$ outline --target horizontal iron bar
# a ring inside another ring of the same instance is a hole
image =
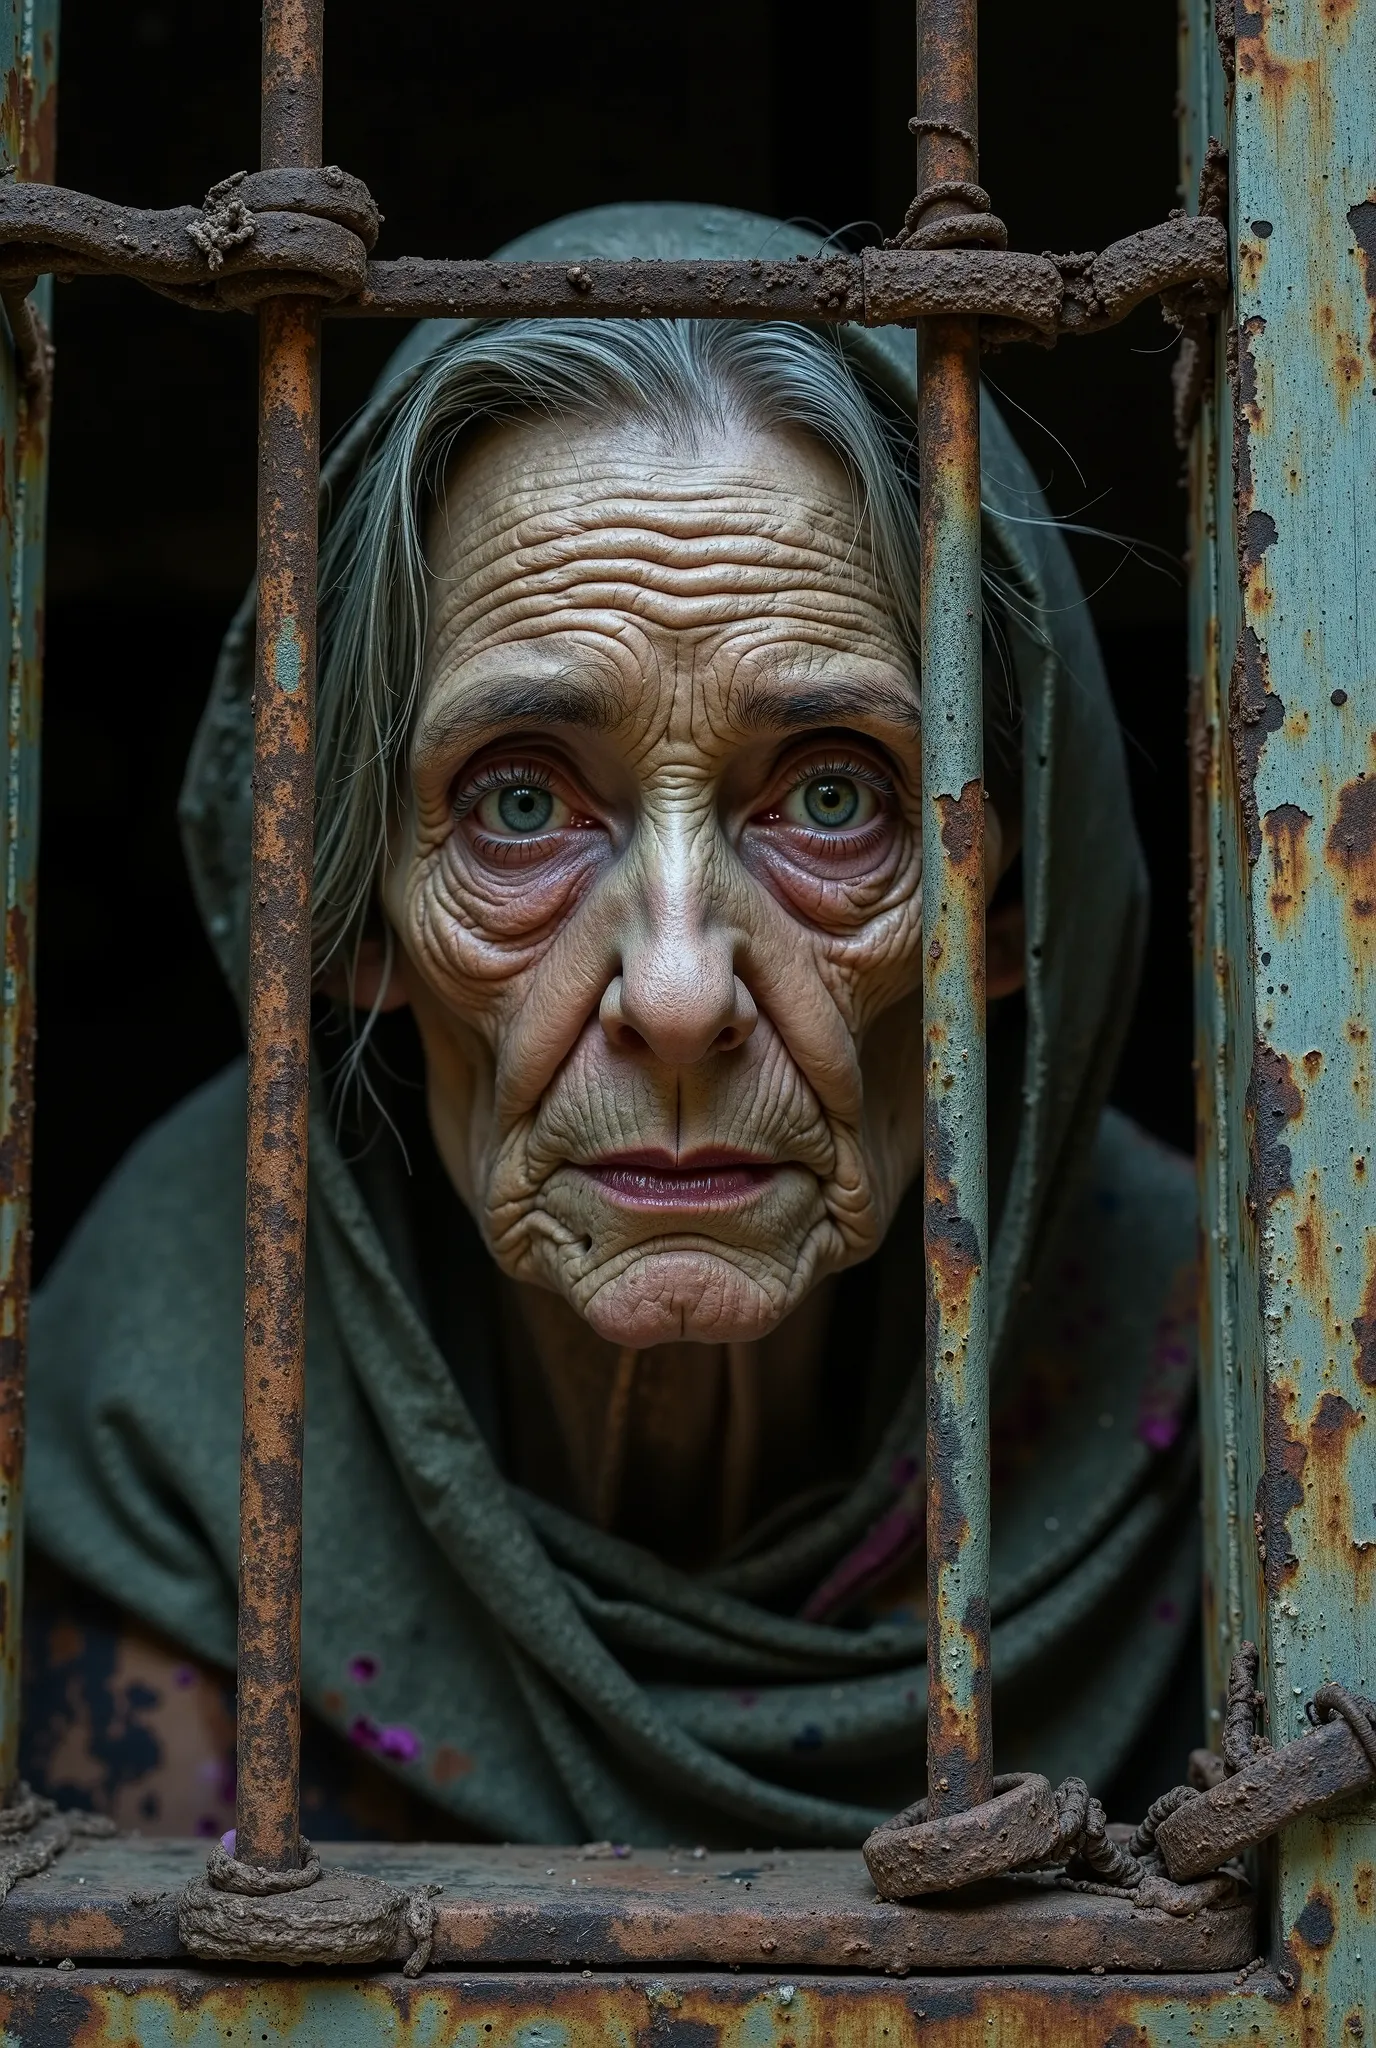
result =
[[[868,249],[853,255],[692,262],[659,260],[526,263],[410,258],[370,261],[364,236],[366,187],[347,177],[292,206],[256,176],[236,189],[279,202],[248,213],[252,233],[209,256],[192,232],[208,219],[207,210],[187,207],[158,211],[128,208],[59,187],[9,184],[0,188],[0,284],[41,275],[125,275],[189,305],[212,310],[249,309],[269,297],[304,293],[321,298],[325,313],[356,317],[648,317],[782,319],[885,325],[923,318],[973,316],[985,323],[986,341],[1053,338],[1110,326],[1155,293],[1192,293],[1216,304],[1229,281],[1227,237],[1222,224],[1206,216],[1178,216],[1110,245],[1098,254],[1058,257],[992,249]]]

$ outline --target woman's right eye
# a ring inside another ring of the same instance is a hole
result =
[[[571,823],[570,807],[539,783],[515,779],[489,788],[474,808],[473,815],[482,829],[495,837],[513,839],[534,837],[544,832],[558,830]]]

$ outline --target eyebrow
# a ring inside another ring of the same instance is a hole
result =
[[[921,731],[921,709],[915,700],[899,690],[883,684],[871,685],[840,682],[809,690],[770,689],[753,680],[745,685],[730,708],[733,722],[750,732],[786,732],[840,723],[851,718],[879,720],[920,738]]]
[[[602,732],[614,729],[625,718],[625,708],[614,691],[595,681],[565,677],[542,681],[498,680],[451,698],[430,716],[422,715],[418,737],[426,750],[439,750],[477,730],[512,724],[555,724]]]
[[[426,751],[442,751],[476,731],[507,725],[558,725],[596,732],[610,732],[625,720],[626,709],[617,692],[594,680],[565,677],[544,681],[498,680],[453,699],[422,720],[418,738]],[[842,723],[851,718],[878,720],[920,738],[921,709],[909,695],[888,686],[839,682],[810,690],[771,689],[752,679],[743,686],[731,706],[731,723],[750,733],[786,733]]]

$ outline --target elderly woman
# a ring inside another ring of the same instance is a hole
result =
[[[323,561],[315,930],[320,994],[311,1180],[303,1671],[315,1742],[313,1833],[370,1827],[506,1838],[852,1842],[920,1790],[923,1774],[920,751],[912,335],[653,322],[421,326],[331,464]],[[991,1184],[995,1222],[994,1705],[998,1765],[1107,1780],[1140,1743],[1194,1622],[1192,1216],[1189,1170],[1103,1106],[1134,988],[1145,897],[1117,733],[1081,594],[1027,469],[993,410],[985,418]],[[37,1768],[49,1786],[170,1829],[229,1825],[240,1384],[243,1071],[236,1065],[146,1136],[100,1197],[47,1284],[34,1317],[32,1527],[68,1621],[39,1635]],[[227,976],[244,989],[252,606],[232,628],[189,772],[183,815],[198,899]],[[509,255],[786,255],[813,245],[777,222],[663,206],[609,209],[545,228]]]

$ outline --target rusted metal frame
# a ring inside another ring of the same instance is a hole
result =
[[[249,957],[244,1371],[238,1649],[236,1854],[241,1862],[286,1870],[299,1867],[301,1520],[305,1379],[305,1303],[313,826],[320,324],[315,298],[267,300],[259,312],[258,593]],[[265,172],[320,163],[323,0],[268,0],[263,17],[262,161]]]
[[[253,309],[265,298],[299,290],[319,297],[334,314],[359,317],[781,318],[882,324],[921,317],[979,315],[985,346],[1095,331],[1114,324],[1150,296],[1196,287],[1218,296],[1227,286],[1227,239],[1214,219],[1177,216],[1121,239],[1094,255],[1060,257],[989,248],[892,247],[781,260],[590,260],[571,264],[406,258],[369,262],[380,218],[365,185],[336,167],[236,174],[214,190],[202,208],[135,209],[57,187],[0,187],[0,290],[15,292],[37,273],[127,276],[196,309]]]
[[[993,1789],[989,1607],[990,1536],[985,988],[985,824],[983,783],[979,333],[974,319],[922,321],[918,341],[918,426],[921,520],[921,676],[923,724],[924,1244],[926,1267],[927,1493],[927,1817],[932,1820],[991,1799]],[[918,188],[977,179],[976,0],[918,0]],[[956,210],[954,201],[940,201],[929,217]]]
[[[10,1800],[17,1784],[22,1633],[24,1423],[29,1281],[35,1025],[34,954],[36,920],[44,541],[47,478],[48,388],[45,338],[32,345],[51,300],[50,279],[29,299],[6,305],[8,332],[0,345],[0,567],[9,608],[9,648],[5,676],[5,777],[0,832],[4,901],[3,982],[0,986],[0,1804]],[[19,180],[52,181],[57,19],[56,0],[35,0],[22,11],[11,11],[4,67],[8,86],[0,112],[0,143]]]
[[[1214,403],[1205,407],[1193,458],[1198,478],[1218,477],[1215,518],[1198,491],[1192,547],[1198,646],[1205,692],[1204,895],[1210,926],[1202,968],[1200,1065],[1214,1068],[1219,1154],[1212,1195],[1217,1221],[1206,1240],[1205,1399],[1215,1442],[1236,1464],[1211,1512],[1215,1532],[1234,1506],[1241,1524],[1231,1619],[1260,1643],[1268,1736],[1277,1744],[1297,1735],[1302,1701],[1333,1677],[1369,1691],[1376,1676],[1376,1196],[1376,1111],[1370,990],[1376,961],[1376,772],[1371,713],[1376,545],[1368,504],[1376,453],[1376,165],[1369,52],[1376,37],[1375,0],[1337,7],[1242,9],[1219,21],[1221,66],[1201,54],[1194,103],[1228,142],[1236,293]],[[1273,1956],[1296,1980],[1314,2040],[1361,2039],[1370,2023],[1373,1884],[1370,1800],[1289,1825],[1269,1852]],[[1215,30],[1201,0],[1191,0],[1192,32],[1202,44]],[[1210,1567],[1229,1570],[1215,1534]]]
[[[1234,1122],[1229,1113],[1230,1049],[1237,1041],[1236,1000],[1250,972],[1246,935],[1231,927],[1223,884],[1223,776],[1228,743],[1225,650],[1237,640],[1236,601],[1231,578],[1220,575],[1219,523],[1226,517],[1227,464],[1220,474],[1220,449],[1229,446],[1224,338],[1228,322],[1220,319],[1209,337],[1200,412],[1187,449],[1190,541],[1188,614],[1191,930],[1194,961],[1196,1152],[1200,1213],[1201,1468],[1204,1553],[1203,1612],[1206,1695],[1211,1747],[1219,1748],[1230,1661],[1257,1621],[1244,1611],[1244,1535],[1249,1539],[1251,1515],[1239,1498],[1238,1418],[1243,1389],[1230,1178],[1237,1168]],[[1181,188],[1194,205],[1213,140],[1227,136],[1226,83],[1206,0],[1182,10],[1179,43]]]
[[[744,1882],[740,1851],[686,1858],[679,1852],[640,1848],[615,1857],[589,1857],[579,1847],[338,1843],[316,1845],[328,1870],[347,1865],[376,1888],[406,1891],[423,1882],[442,1887],[434,1901],[433,1962],[439,1967],[759,1968],[783,1971],[858,1969],[871,1973],[984,1967],[1149,1970],[1188,1973],[1240,1967],[1256,1953],[1256,1905],[1251,1896],[1194,1900],[1187,1912],[1143,1908],[1126,1894],[1084,1894],[1028,1878],[996,1880],[962,1894],[942,1893],[908,1904],[877,1898],[855,1851],[790,1850],[750,1854]],[[27,1882],[0,1905],[0,1951],[25,1960],[186,1961],[179,1901],[204,1870],[203,1842],[127,1838],[78,1844],[45,1875]],[[411,1943],[394,1922],[382,1958],[405,1959]]]
[[[565,2048],[599,2048],[606,2043],[750,2043],[752,2048],[792,2048],[792,2044],[930,2044],[930,2048],[1026,2048],[1053,2041],[1061,2048],[1104,2048],[1104,2044],[1191,2043],[1194,2048],[1233,2048],[1241,2040],[1263,2048],[1295,2048],[1319,2041],[1292,1990],[1272,1973],[1182,1978],[998,1974],[902,1978],[856,1975],[813,1977],[697,1971],[609,1973],[504,1971],[430,1976],[418,1984],[394,1974],[329,1979],[144,1969],[48,1969],[12,1969],[0,1977],[0,2025],[15,2042],[81,2041],[83,2048],[155,2048],[172,2041],[274,2041],[296,2048],[436,2048],[434,2044],[557,2041]]]

